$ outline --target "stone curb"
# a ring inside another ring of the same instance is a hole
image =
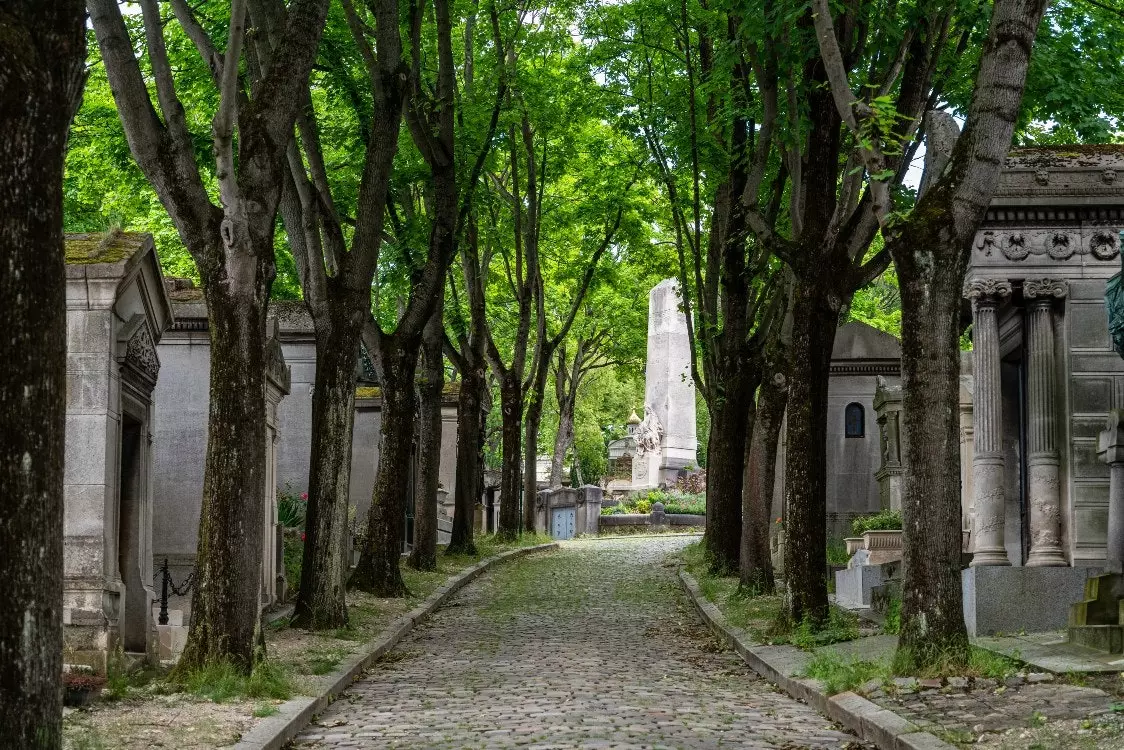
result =
[[[704,620],[721,640],[735,650],[752,669],[796,699],[803,701],[863,740],[874,744],[881,750],[957,750],[954,746],[927,732],[898,715],[852,692],[828,696],[821,681],[797,677],[811,659],[811,654],[794,647],[783,645],[771,646],[754,644],[745,631],[730,624],[715,605],[706,599],[694,578],[684,570],[679,570],[679,579]]]
[[[319,695],[314,697],[303,696],[291,699],[280,705],[278,713],[264,719],[255,725],[233,746],[234,750],[279,750],[292,739],[341,693],[362,676],[364,672],[385,654],[395,647],[400,640],[448,600],[451,596],[497,563],[525,556],[531,553],[559,548],[556,542],[511,550],[481,561],[456,574],[435,590],[419,605],[394,621],[376,638],[368,642],[361,651],[344,660],[338,668],[327,676],[327,684]]]

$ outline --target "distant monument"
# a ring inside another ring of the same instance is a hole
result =
[[[677,280],[666,279],[650,290],[645,395],[645,415],[635,432],[637,452],[632,465],[633,489],[651,488],[675,481],[681,468],[697,466],[696,403],[695,389],[690,370],[690,344],[687,333],[686,317],[680,306]]]

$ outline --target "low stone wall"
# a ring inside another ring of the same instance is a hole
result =
[[[700,527],[705,526],[705,516],[689,514],[666,514],[661,511],[654,511],[648,514],[622,514],[602,515],[600,519],[600,526],[610,533],[633,532],[664,529],[671,527]]]

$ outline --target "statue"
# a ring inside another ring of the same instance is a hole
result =
[[[1121,285],[1121,273],[1119,272],[1107,281],[1105,293],[1105,302],[1108,319],[1108,327],[1113,343],[1113,349],[1124,359],[1124,289]],[[1124,254],[1121,254],[1122,266],[1124,266]],[[1124,240],[1124,232],[1121,232],[1121,239]]]
[[[650,452],[659,450],[664,430],[657,417],[649,404],[645,404],[645,417],[636,428],[634,435],[636,442],[638,456],[642,456]]]

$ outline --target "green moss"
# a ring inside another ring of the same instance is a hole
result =
[[[104,233],[67,235],[65,242],[66,254],[66,263],[70,265],[95,264],[112,264],[127,260],[144,247],[147,235],[139,233],[124,233],[117,229]]]

